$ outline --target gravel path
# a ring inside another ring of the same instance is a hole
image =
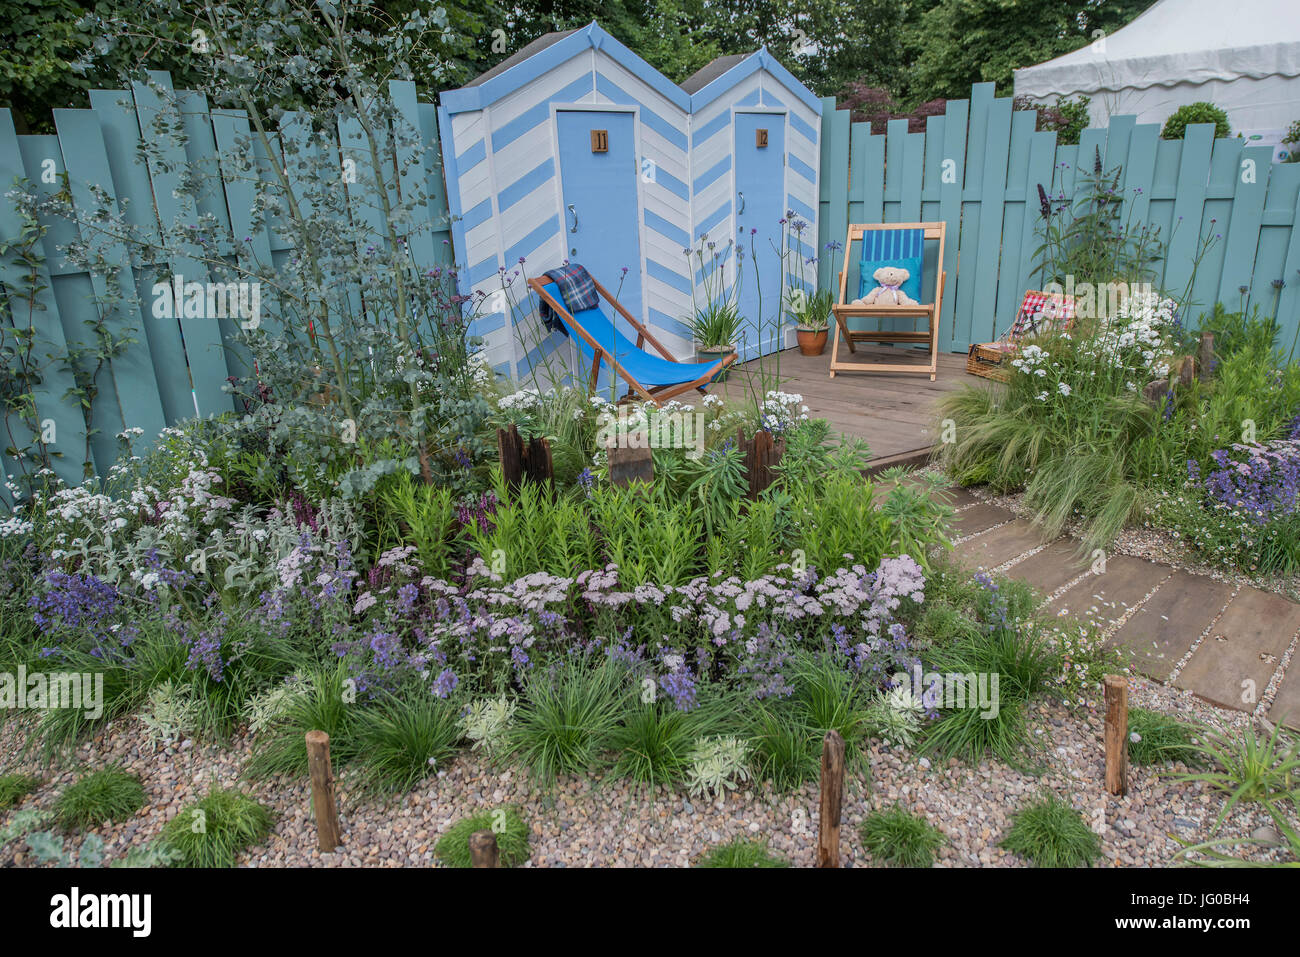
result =
[[[278,816],[273,837],[241,859],[248,866],[430,866],[437,837],[463,815],[504,803],[521,804],[532,831],[532,854],[527,866],[686,866],[713,844],[738,836],[762,837],[799,867],[814,864],[818,799],[815,784],[781,796],[757,787],[708,803],[660,788],[651,799],[635,797],[623,782],[568,778],[549,793],[538,790],[516,769],[488,766],[467,753],[414,791],[389,803],[353,803],[343,780],[340,801],[346,848],[324,856],[315,849],[307,781],[272,780],[249,787]],[[931,820],[948,838],[938,855],[939,866],[1025,866],[1025,861],[997,847],[1014,813],[1046,788],[1069,800],[1101,832],[1106,866],[1153,866],[1174,863],[1178,839],[1203,840],[1224,802],[1198,784],[1177,784],[1146,768],[1133,768],[1129,795],[1117,799],[1102,792],[1101,711],[1043,702],[1032,713],[1031,725],[1045,770],[1040,776],[989,760],[974,768],[953,760],[944,765],[872,742],[869,774],[852,768],[847,782],[842,847],[845,866],[873,866],[856,832],[866,812],[898,802]],[[164,823],[211,784],[234,785],[251,743],[239,737],[225,747],[201,746],[152,751],[136,719],[114,721],[102,735],[82,745],[54,771],[33,761],[5,760],[0,772],[35,771],[46,781],[21,807],[48,807],[78,771],[118,762],[143,778],[149,804],[131,821],[99,829],[110,861],[156,836]],[[1170,688],[1135,678],[1130,698],[1134,705],[1235,724],[1245,716],[1219,711]],[[1244,837],[1270,825],[1266,814],[1254,807],[1235,810],[1222,827],[1222,836]],[[16,720],[0,731],[0,754],[15,755],[23,733]],[[26,865],[20,840],[0,850],[0,866]],[[1280,849],[1245,846],[1232,849],[1256,860],[1282,860]]]

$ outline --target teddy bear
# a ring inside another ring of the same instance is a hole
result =
[[[872,275],[878,285],[864,297],[854,300],[853,305],[916,305],[915,301],[900,288],[910,277],[909,271],[903,268],[886,266],[877,269]]]

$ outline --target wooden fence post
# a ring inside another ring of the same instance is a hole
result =
[[[548,440],[543,437],[532,437],[525,443],[519,433],[517,426],[512,423],[508,430],[498,428],[497,435],[499,456],[506,485],[512,494],[517,492],[522,482],[527,481],[543,485],[553,485],[553,462]]]
[[[845,767],[845,742],[839,733],[832,729],[824,736],[821,764],[819,837],[818,841],[817,864],[818,868],[835,868],[840,866],[840,852],[839,848],[843,795],[843,783]]]
[[[1104,739],[1105,751],[1105,786],[1107,791],[1115,796],[1126,794],[1127,778],[1128,709],[1127,696],[1127,681],[1120,675],[1107,675],[1104,680],[1106,708]]]
[[[317,729],[306,733],[306,744],[308,756],[313,806],[318,832],[318,844],[322,853],[331,853],[342,844],[330,755],[328,734]]]
[[[1201,332],[1198,362],[1200,379],[1204,382],[1211,379],[1214,353],[1214,335],[1209,332]]]
[[[765,430],[758,430],[751,439],[746,439],[742,430],[737,430],[738,447],[741,451],[744,469],[748,485],[747,499],[754,500],[776,480],[778,476],[775,470],[783,455],[785,447],[784,439],[774,439],[771,433]]]
[[[481,830],[470,835],[468,839],[469,849],[473,868],[499,868],[499,850],[495,834],[490,830]]]
[[[621,443],[617,438],[611,437],[606,444],[609,480],[613,485],[625,487],[634,482],[653,483],[654,475],[652,450],[647,441],[643,446],[631,447],[630,443]]]

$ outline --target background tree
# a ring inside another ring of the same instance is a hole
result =
[[[1059,0],[941,0],[920,17],[919,56],[912,77],[913,88],[926,97],[965,97],[973,82],[994,81],[1008,95],[1011,91],[1013,71],[1070,52],[1094,40],[1095,32],[1112,33],[1125,25],[1151,4],[1151,0]]]

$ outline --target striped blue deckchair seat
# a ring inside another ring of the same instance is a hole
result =
[[[858,297],[865,297],[876,285],[873,275],[876,270],[885,266],[901,267],[908,270],[909,278],[902,286],[902,291],[917,302],[921,302],[921,278],[923,259],[924,229],[886,229],[866,232],[861,241],[862,249],[859,275],[860,281]]]
[[[723,359],[711,363],[689,362],[675,362],[649,353],[639,348],[622,334],[598,306],[590,309],[575,311],[571,319],[589,334],[601,347],[614,356],[626,372],[644,386],[654,387],[692,382],[708,372],[710,380],[724,367]],[[589,364],[595,364],[595,355],[591,347],[571,325],[568,315],[556,312],[556,316]],[[545,291],[558,302],[564,302],[557,284],[551,282],[544,286]]]

